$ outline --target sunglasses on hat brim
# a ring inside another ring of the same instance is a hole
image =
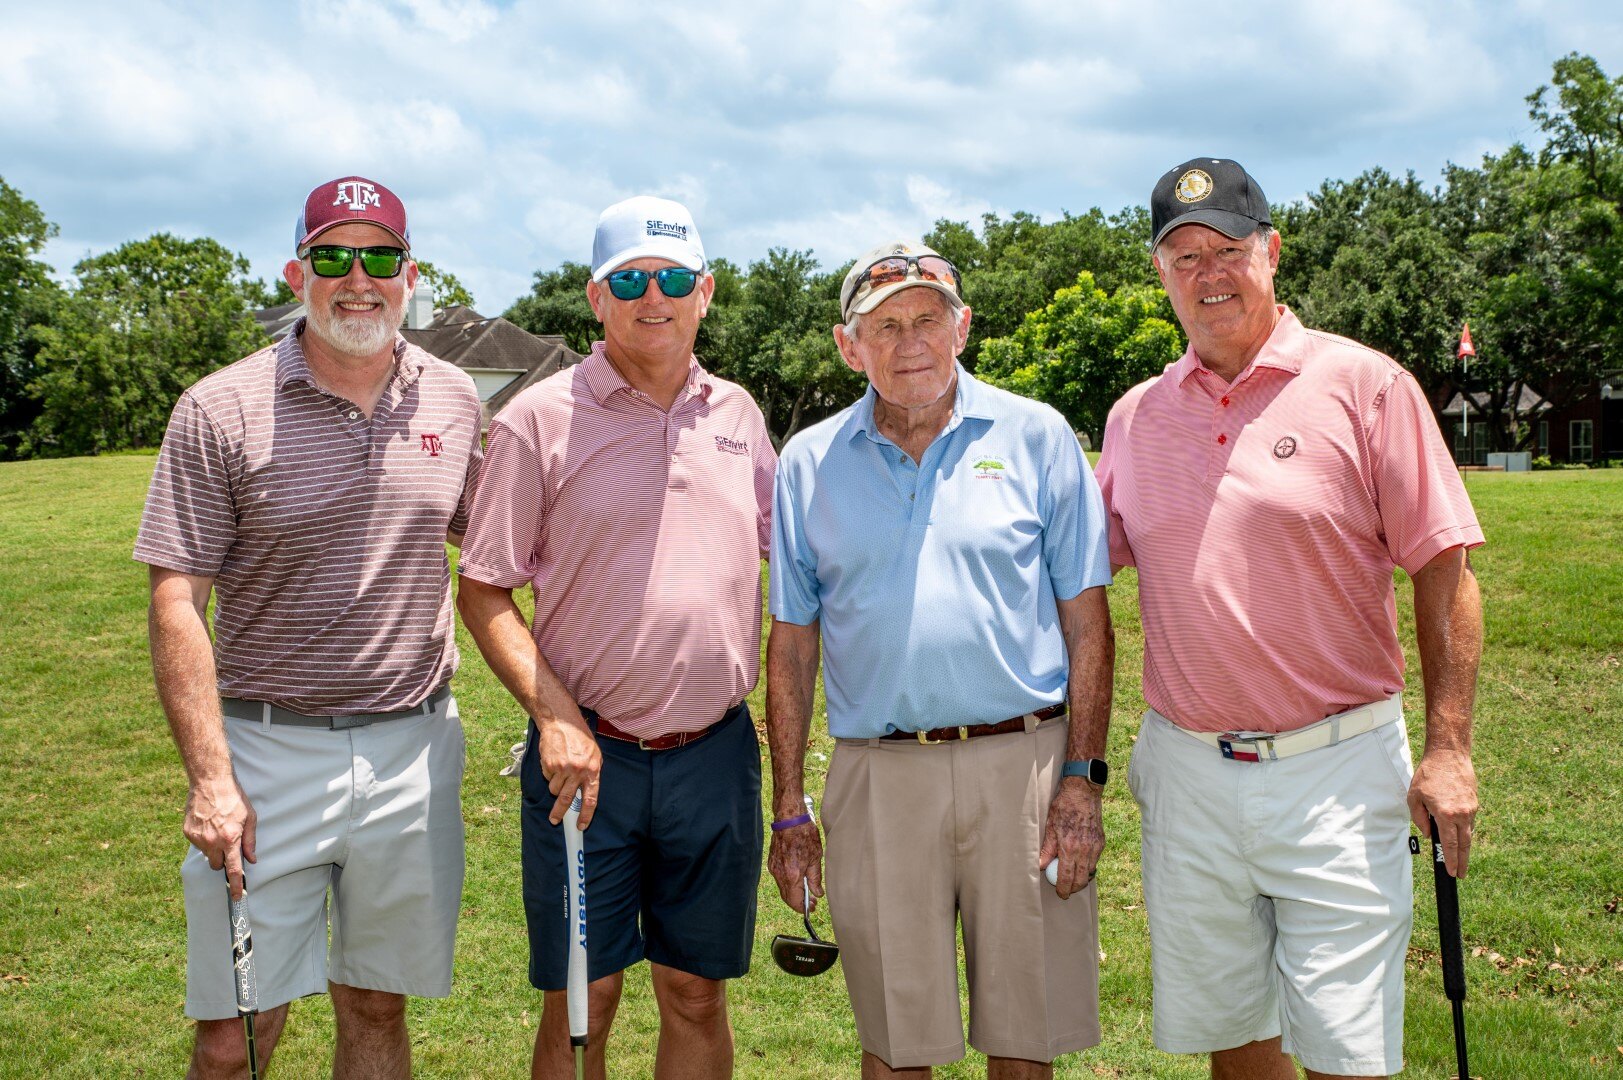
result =
[[[774,937],[771,946],[771,954],[776,965],[788,974],[807,977],[819,975],[830,969],[838,959],[839,947],[836,943],[818,938],[809,920],[810,903],[809,882],[803,880],[805,899],[803,921],[808,936],[804,938],[781,934]]]
[[[947,285],[955,295],[961,297],[961,276],[955,266],[942,256],[936,255],[908,256],[897,255],[881,259],[867,267],[857,279],[850,302],[851,307],[858,304],[879,289],[911,279],[921,281],[935,282]]]
[[[313,272],[317,277],[338,278],[349,274],[357,257],[368,276],[381,279],[393,278],[399,275],[407,260],[406,249],[390,246],[378,246],[359,248],[336,245],[315,245],[307,249],[304,257],[309,260]]]
[[[655,271],[636,269],[624,269],[611,272],[606,277],[610,292],[617,298],[623,300],[634,300],[644,296],[651,278],[656,281],[661,292],[672,299],[685,297],[693,292],[702,272],[682,267],[666,267]]]

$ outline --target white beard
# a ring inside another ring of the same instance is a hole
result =
[[[376,313],[368,317],[338,316],[332,307],[320,308],[306,306],[309,325],[323,342],[335,351],[358,357],[376,355],[391,343],[403,318],[404,304],[392,306],[380,292],[369,292],[365,294],[339,294],[330,302],[334,305],[340,302],[377,302],[383,305]]]

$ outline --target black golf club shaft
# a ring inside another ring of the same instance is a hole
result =
[[[227,875],[228,908],[232,934],[233,976],[239,1014],[243,1017],[250,1080],[260,1080],[255,1035],[255,1016],[257,1012],[257,982],[253,958],[251,927],[248,911],[245,879],[243,895],[239,898],[231,895],[229,876]]]
[[[1438,916],[1439,943],[1445,994],[1451,1002],[1458,1073],[1459,1080],[1469,1080],[1463,1006],[1465,995],[1464,953],[1459,910],[1457,881],[1447,870],[1435,818],[1428,818],[1431,832],[1432,855]]]

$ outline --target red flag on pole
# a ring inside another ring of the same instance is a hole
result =
[[[1457,357],[1462,358],[1475,355],[1475,351],[1470,334],[1468,322],[1463,325],[1462,334],[1458,348]]]

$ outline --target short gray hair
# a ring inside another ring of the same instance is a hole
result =
[[[1268,243],[1270,238],[1276,231],[1270,223],[1259,223],[1252,234],[1264,245]],[[1161,244],[1166,239],[1164,234],[1160,243],[1156,244],[1151,250],[1152,262],[1157,266],[1161,265]],[[1171,235],[1170,231],[1165,235]]]

